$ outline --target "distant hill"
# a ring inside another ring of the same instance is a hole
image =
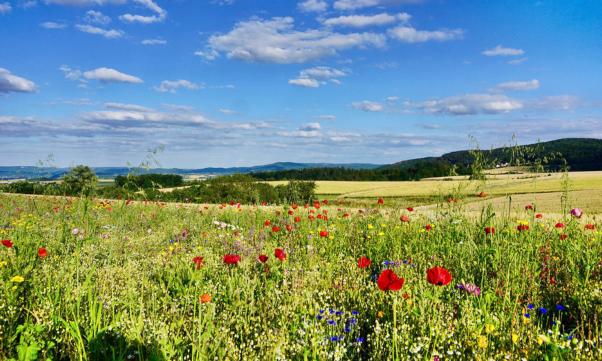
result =
[[[126,175],[130,173],[139,174],[151,173],[189,175],[204,175],[208,176],[217,175],[226,175],[240,173],[244,174],[249,173],[273,171],[281,171],[294,169],[342,167],[349,169],[373,169],[383,166],[378,164],[353,163],[349,164],[317,163],[305,163],[280,162],[265,165],[246,167],[219,168],[215,167],[195,169],[169,168],[154,168],[150,169],[142,168],[112,167],[99,167],[93,168],[99,178],[113,178],[119,175]],[[53,180],[61,178],[65,173],[69,171],[69,168],[40,167],[32,166],[0,166],[0,179],[8,180],[13,179],[44,179]]]
[[[463,174],[469,174],[473,158],[471,151],[464,150],[447,153],[439,157],[429,157],[407,160],[373,169],[348,169],[344,167],[328,168],[316,168],[253,173],[256,178],[264,180],[348,180],[352,181],[387,180],[418,180],[423,178],[447,176],[452,173]],[[492,168],[512,164],[533,165],[538,161],[545,170],[555,171],[561,169],[565,160],[571,171],[581,171],[602,170],[602,139],[575,138],[568,138],[534,144],[498,148],[480,151],[487,166]]]

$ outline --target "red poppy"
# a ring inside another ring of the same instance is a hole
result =
[[[271,221],[270,220],[266,220],[264,223],[264,227],[267,227],[271,225]]]
[[[341,216],[344,218],[348,218],[350,216],[349,213],[345,213]]]
[[[485,227],[485,232],[487,235],[491,234],[495,234],[495,228],[493,227]]]
[[[426,224],[428,225],[425,225],[424,229],[427,231],[431,231],[432,229],[432,225],[430,224]]]
[[[405,209],[409,212],[413,212],[414,210],[414,208],[412,207],[408,207]]]
[[[313,207],[317,209],[321,208],[320,207],[320,203],[318,202],[314,202]]]
[[[565,226],[564,224],[559,222],[559,224],[558,222],[555,226],[555,228],[560,229],[565,227]]]
[[[268,256],[266,255],[262,254],[258,256],[258,260],[262,263],[264,263],[268,260]]]
[[[224,263],[230,265],[237,265],[240,261],[241,257],[239,255],[233,254],[226,254],[223,259]]]
[[[274,256],[280,260],[280,261],[284,261],[286,259],[287,255],[282,248],[276,248],[274,254]]]
[[[403,215],[400,217],[400,221],[405,223],[410,222],[410,217],[406,215]]]
[[[293,210],[289,210],[288,213],[289,215],[293,215],[294,213],[294,211]]]
[[[292,202],[291,207],[296,210],[298,207],[299,206],[295,203],[293,203]]]
[[[42,247],[40,247],[38,251],[38,256],[41,258],[45,258],[47,256],[47,252],[46,248]]]
[[[593,224],[586,224],[585,227],[586,230],[595,230],[595,225]]]
[[[372,262],[371,261],[368,257],[364,256],[361,256],[358,260],[358,262],[357,263],[359,268],[366,268],[370,266]]]
[[[377,201],[377,204],[382,205],[384,204],[384,200],[381,198],[380,197]]]
[[[477,195],[482,198],[487,197],[488,194],[486,192],[482,191]]]
[[[301,217],[298,216],[294,218],[294,222],[297,223],[299,223],[301,221]]]
[[[560,234],[559,238],[561,239],[559,240],[565,240],[569,237],[568,236],[567,234]]]
[[[525,206],[525,210],[534,210],[534,208],[532,204],[528,204]]]
[[[319,235],[321,236],[319,237],[327,237],[329,236],[329,232],[325,230],[321,230],[323,231],[320,231]]]
[[[6,247],[8,248],[12,248],[14,243],[7,239],[6,240],[2,240],[2,244]]]
[[[272,232],[276,233],[280,231],[280,227],[278,226],[273,226],[272,228]]]
[[[315,218],[313,215],[309,215],[308,218],[309,219],[313,221]]]
[[[395,272],[389,269],[385,269],[387,270],[382,271],[378,278],[377,283],[378,287],[383,291],[396,291],[400,290],[403,286],[405,281],[404,278],[401,278],[396,275]]]
[[[517,230],[520,231],[520,232],[529,230],[529,226],[525,224],[519,224],[521,225],[517,226]]]
[[[450,272],[446,269],[442,267],[434,267],[427,270],[427,281],[434,285],[440,286],[449,284],[452,280],[452,276]]]
[[[329,203],[328,199],[325,199],[321,202],[326,205]]]
[[[289,232],[291,232],[293,229],[292,225],[286,225],[286,230]]]
[[[193,262],[195,265],[195,269],[198,270],[200,269],[203,263],[203,257],[199,256],[197,256],[193,258]]]
[[[540,219],[541,219],[543,218],[543,214],[539,213],[535,215],[535,218]]]

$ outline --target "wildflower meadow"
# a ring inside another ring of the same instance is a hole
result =
[[[602,236],[595,216],[575,208],[565,214],[538,214],[536,204],[526,204],[522,213],[501,216],[486,208],[479,214],[463,212],[461,202],[450,202],[434,210],[389,207],[387,199],[374,199],[371,207],[349,208],[325,199],[308,204],[268,205],[200,205],[121,201],[102,201],[88,198],[0,196],[0,359],[14,360],[590,360],[601,359],[602,271]]]

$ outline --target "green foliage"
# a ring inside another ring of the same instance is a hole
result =
[[[401,211],[384,206],[362,212],[336,204],[312,208],[244,206],[168,206],[120,201],[108,203],[91,199],[39,198],[0,195],[0,239],[12,239],[13,248],[0,245],[0,360],[238,360],[245,359],[380,360],[491,360],[517,359],[538,360],[600,360],[602,301],[602,233],[584,228],[594,218],[565,218],[562,231],[554,227],[560,216],[547,215],[537,220],[533,211],[523,211],[515,217],[503,217],[486,208],[479,217],[463,212],[460,204],[447,203],[438,211]],[[388,267],[406,280],[400,292],[381,292],[372,278]],[[426,281],[426,269],[440,265],[450,270],[454,279],[446,286],[433,286]],[[243,189],[249,179],[237,176],[196,185],[202,187],[229,185]],[[474,283],[482,290],[479,297],[455,288],[458,283]],[[223,255],[236,252],[242,259],[238,267],[223,264]],[[304,184],[290,184],[288,197],[302,197]],[[357,259],[367,255],[373,262],[367,269],[358,269]],[[274,248],[282,248],[288,255],[284,262],[274,258]],[[518,221],[531,225],[529,231],[517,232]],[[263,225],[266,220],[282,228],[278,233]],[[44,259],[37,256],[38,247],[45,247],[49,253]],[[261,253],[270,256],[264,265],[256,259]],[[483,227],[495,227],[495,233],[486,235]],[[193,261],[197,255],[204,258],[199,268]],[[203,293],[211,296],[210,302],[200,303]],[[400,214],[409,217],[410,222],[399,222]],[[318,236],[321,229],[329,231],[328,237]],[[327,211],[328,220],[316,218]],[[345,336],[342,340],[332,341],[332,336]]]
[[[63,178],[63,182],[65,189],[67,195],[80,195],[89,196],[94,192],[98,179],[93,171],[90,167],[83,165],[78,165],[70,170]]]
[[[142,188],[146,189],[151,188],[163,188],[178,187],[184,184],[183,178],[181,175],[171,174],[147,174],[137,175],[132,174],[125,176],[117,176],[114,181],[116,186],[132,190]]]

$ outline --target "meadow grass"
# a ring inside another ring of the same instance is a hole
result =
[[[441,360],[568,359],[591,360],[601,358],[602,270],[602,235],[589,214],[579,218],[568,215],[536,217],[537,211],[523,210],[518,217],[493,213],[491,206],[483,209],[480,217],[469,216],[462,202],[440,203],[435,209],[411,211],[386,204],[358,210],[333,201],[313,207],[163,204],[85,199],[0,195],[0,239],[10,240],[13,246],[0,245],[0,359],[105,360],[279,360],[288,359]],[[406,280],[400,291],[381,291],[374,281],[387,268]],[[440,287],[427,282],[426,271],[435,266],[443,266],[452,273],[453,281]],[[224,265],[226,253],[242,256],[239,265]],[[456,284],[473,284],[480,289],[479,295],[456,288]],[[358,259],[364,255],[373,261],[369,268],[358,268]],[[276,247],[288,254],[283,262],[274,257]],[[260,254],[268,255],[266,264],[257,261]],[[528,224],[529,230],[518,231],[516,226]],[[48,253],[40,257],[41,246]],[[486,235],[486,227],[496,231]]]

